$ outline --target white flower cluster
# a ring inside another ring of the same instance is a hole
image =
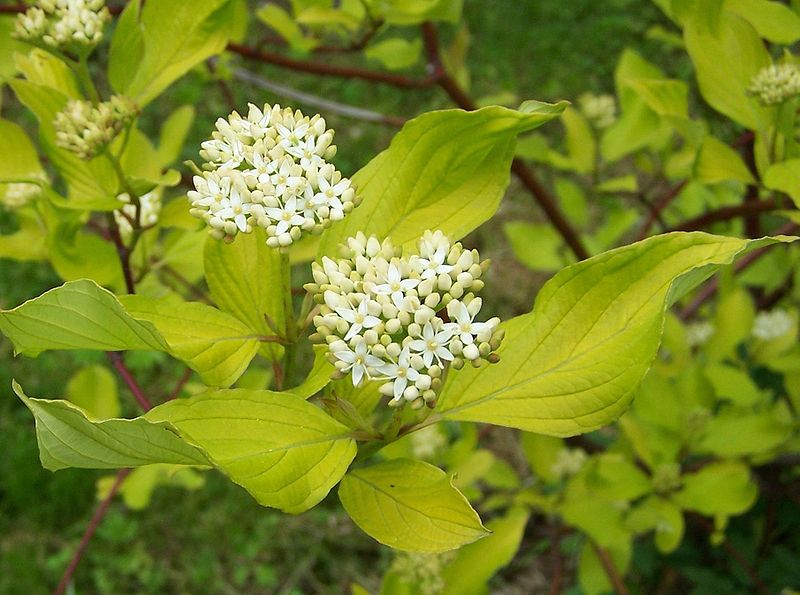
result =
[[[426,231],[418,244],[418,253],[406,258],[388,239],[381,243],[374,237],[367,238],[363,233],[349,239],[343,250],[344,258],[337,261],[326,257],[312,265],[314,282],[304,286],[321,305],[320,312],[314,319],[316,332],[311,339],[328,343],[330,360],[336,368],[338,378],[350,372],[354,386],[359,386],[365,379],[381,381],[380,393],[392,397],[390,405],[397,406],[410,401],[413,407],[433,406],[446,368],[451,365],[459,369],[467,360],[477,366],[484,360],[495,363],[499,359],[496,353],[504,334],[498,327],[500,321],[497,317],[481,323],[475,320],[483,301],[474,295],[485,285],[480,278],[488,267],[488,261],[481,262],[477,250],[465,250],[460,243],[453,244],[441,231]]]
[[[551,466],[551,470],[553,474],[560,478],[570,477],[576,474],[580,471],[587,459],[587,454],[583,449],[579,448],[574,449],[564,447],[557,453],[556,460]]]
[[[273,247],[285,247],[299,240],[305,232],[317,233],[342,218],[361,202],[350,182],[328,160],[336,154],[336,146],[332,144],[334,131],[326,128],[325,120],[318,114],[310,118],[288,108],[266,105],[261,109],[250,103],[247,118],[234,111],[227,119],[218,118],[212,139],[202,143],[201,155],[206,161],[203,174],[194,177],[195,189],[187,194],[192,204],[191,214],[208,223],[215,238],[234,237],[238,232],[249,233],[256,225],[267,231],[267,244]]]
[[[785,64],[774,65],[764,68],[753,77],[747,90],[750,95],[755,96],[762,105],[769,106],[780,104],[793,97],[800,95],[800,67],[792,63],[783,63]]]
[[[767,341],[781,337],[792,331],[794,327],[794,320],[790,313],[782,309],[775,309],[769,312],[760,312],[756,315],[753,326],[752,331],[753,336],[761,340]]]
[[[156,190],[144,194],[139,197],[139,227],[149,227],[155,225],[158,221],[162,205],[160,193]],[[117,196],[118,200],[127,203],[121,208],[113,211],[113,215],[122,239],[127,243],[131,238],[133,231],[132,221],[135,221],[137,208],[131,201],[130,196],[126,193],[123,193]]]
[[[111,19],[110,14],[103,0],[38,0],[37,5],[18,15],[13,35],[17,38],[34,43],[40,42],[47,46],[58,49],[86,50],[95,46],[102,38],[104,25]]]
[[[123,96],[115,95],[109,101],[96,104],[86,100],[70,100],[62,111],[58,112],[53,123],[56,131],[56,144],[78,155],[81,159],[88,160],[99,154],[136,115],[137,111],[136,106],[128,99]]]
[[[42,191],[38,184],[23,182],[14,182],[6,184],[0,184],[0,201],[7,209],[18,209],[25,206],[40,195]],[[46,183],[46,178],[42,175],[42,181]]]
[[[616,102],[614,97],[608,94],[598,95],[590,93],[585,93],[579,97],[579,107],[584,116],[598,129],[605,129],[612,125],[616,119]]]
[[[697,347],[706,343],[713,335],[715,331],[714,325],[708,321],[699,321],[688,325],[687,324],[685,331],[686,340],[690,348],[691,347]]]

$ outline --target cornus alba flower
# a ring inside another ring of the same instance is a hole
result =
[[[329,347],[329,359],[336,368],[335,378],[350,373],[355,386],[371,379],[381,383],[379,390],[390,399],[390,405],[397,406],[410,402],[412,407],[433,406],[449,366],[460,368],[468,361],[478,367],[482,361],[498,362],[497,350],[503,337],[497,317],[484,322],[475,321],[483,303],[474,293],[483,288],[482,275],[488,267],[488,261],[481,262],[477,251],[464,249],[460,243],[453,244],[443,233],[427,231],[418,243],[417,253],[406,256],[387,239],[383,241],[359,233],[343,246],[343,258],[336,260],[326,257],[311,266],[314,282],[305,286],[320,305],[319,313],[314,319],[316,332],[311,339],[326,342]]]
[[[17,209],[22,208],[41,195],[41,189],[38,184],[25,182],[11,182],[13,183],[0,184],[0,201],[7,209]],[[47,178],[43,174],[34,177],[44,183],[47,183]]]
[[[94,47],[102,38],[104,25],[111,19],[110,14],[103,0],[39,0],[36,5],[30,8],[24,13],[18,15],[13,36],[22,40],[62,50],[70,50],[82,53]]]
[[[130,197],[126,192],[117,196],[117,199],[127,204],[113,212],[114,218],[121,236],[125,243],[129,241],[133,233],[133,227],[132,222],[136,220],[136,214],[137,210],[136,205],[132,203]],[[161,197],[159,191],[152,191],[144,194],[139,197],[139,226],[144,228],[153,226],[157,223],[162,206]]]
[[[333,222],[343,219],[360,201],[350,181],[328,162],[336,153],[336,147],[332,144],[334,132],[326,128],[325,120],[319,114],[309,118],[299,111],[267,105],[261,109],[251,103],[246,117],[234,112],[225,119],[218,119],[211,139],[202,143],[200,154],[205,161],[203,174],[194,177],[195,190],[187,193],[192,205],[191,214],[207,222],[214,237],[231,239],[238,233],[249,233],[256,227],[262,227],[267,233],[267,244],[273,247],[286,247],[297,241],[306,233],[318,234]]]
[[[778,105],[800,94],[800,67],[791,62],[767,67],[758,72],[753,78],[747,90],[749,94],[757,98],[760,103],[765,106]]]
[[[794,320],[790,313],[782,309],[775,309],[769,312],[759,312],[755,318],[752,330],[752,334],[757,338],[766,341],[778,338],[791,332],[794,327]]]
[[[616,105],[615,98],[609,94],[597,95],[590,93],[584,93],[578,100],[580,109],[583,114],[596,128],[601,129],[607,128],[613,124],[616,119]]]
[[[103,151],[119,132],[135,118],[138,109],[131,101],[123,96],[115,95],[108,101],[96,105],[84,100],[70,100],[62,111],[58,112],[53,122],[56,132],[56,144],[76,154],[85,161],[91,159]]]

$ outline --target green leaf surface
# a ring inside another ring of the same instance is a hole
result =
[[[253,234],[238,234],[234,242],[227,244],[209,237],[206,243],[204,252],[205,276],[214,301],[221,308],[232,314],[260,335],[272,335],[284,329],[285,323],[282,288],[282,281],[286,273],[278,251],[266,246],[264,231],[257,229]],[[277,329],[270,328],[267,318],[271,320]]]
[[[66,395],[68,400],[85,411],[89,415],[98,419],[107,419],[120,417],[120,405],[118,395],[116,378],[107,368],[94,364],[81,369],[69,380],[66,389]]]
[[[579,112],[572,108],[566,108],[560,118],[566,132],[566,144],[569,157],[573,168],[579,173],[589,173],[595,169],[596,147],[593,131],[586,118]]]
[[[725,0],[725,7],[748,21],[756,30],[760,36],[775,43],[789,45],[800,39],[800,15],[794,10],[782,2],[767,0]]]
[[[477,595],[481,593],[488,593],[488,580],[512,561],[519,548],[530,513],[522,508],[512,508],[503,517],[495,519],[486,524],[492,534],[476,542],[465,546],[459,550],[455,559],[442,572],[445,583],[442,595]]]
[[[763,182],[765,186],[771,189],[780,191],[788,194],[796,206],[800,205],[800,158],[797,158],[770,165],[764,174]]]
[[[708,183],[716,183],[731,180],[739,181],[748,184],[754,183],[753,177],[739,153],[726,144],[712,136],[706,136],[698,152],[693,174],[698,180]]]
[[[770,65],[771,59],[760,37],[752,25],[736,14],[723,10],[715,27],[708,26],[699,19],[689,19],[684,29],[684,37],[687,49],[694,65],[701,93],[706,102],[717,111],[752,130],[763,128],[767,121],[767,111],[745,93],[752,78],[763,68]]]
[[[140,106],[144,106],[166,89],[169,85],[206,59],[221,52],[227,43],[233,19],[233,3],[229,0],[205,0],[201,2],[175,2],[171,0],[148,0],[141,9],[130,8],[131,13],[139,11],[139,15],[127,16],[116,56],[119,60],[111,64],[111,79],[119,85],[116,90],[134,99]],[[131,75],[123,73],[130,68]]]
[[[154,326],[149,322],[137,320],[127,314],[117,298],[111,293],[89,280],[80,280],[66,283],[39,296],[11,310],[0,311],[0,330],[14,343],[15,353],[34,356],[45,350],[76,349],[91,349],[115,351],[136,349],[166,351],[167,346]]]
[[[366,48],[364,54],[368,59],[377,61],[389,70],[400,70],[411,67],[418,62],[421,55],[422,47],[422,43],[421,39],[408,40],[398,37],[384,40],[373,44]]]
[[[750,476],[750,471],[745,464],[735,461],[728,461],[709,464],[695,473],[683,475],[683,488],[672,499],[682,507],[709,516],[739,514],[749,509],[756,501],[758,494],[758,488]]]
[[[450,478],[441,470],[429,464],[409,459],[394,459],[370,467],[354,469],[343,478],[339,490],[339,497],[346,511],[358,526],[377,541],[396,549],[431,553],[451,550],[475,541],[488,534],[477,514],[463,495],[453,486]]]
[[[151,323],[167,344],[169,353],[183,361],[200,374],[204,383],[211,386],[227,387],[234,383],[245,370],[259,349],[259,338],[243,323],[231,315],[205,304],[184,301],[178,298],[153,299],[142,295],[125,295],[118,298],[128,314],[138,320]]]
[[[439,400],[438,410],[448,419],[491,423],[546,434],[566,436],[591,431],[617,418],[627,407],[635,390],[650,366],[659,346],[666,306],[743,251],[779,241],[794,241],[786,237],[750,241],[695,232],[665,234],[607,252],[563,269],[540,290],[533,311],[504,323],[507,334],[497,364],[452,371]]]
[[[396,245],[411,244],[436,222],[436,228],[457,239],[474,229],[494,214],[506,189],[517,135],[554,119],[565,107],[564,103],[553,105],[526,101],[518,111],[495,106],[471,112],[452,110],[429,112],[409,121],[394,138],[389,148],[378,155],[353,177],[353,181],[364,202],[343,221],[334,225],[323,234],[319,254],[335,254],[339,244],[359,231],[384,238],[390,236]]]
[[[149,421],[168,421],[186,441],[201,448],[216,467],[236,483],[247,489],[260,504],[294,514],[300,513],[318,504],[341,478],[356,454],[356,442],[349,437],[348,430],[317,407],[291,394],[260,390],[233,389],[208,392],[188,399],[174,400],[154,408],[145,415]]]
[[[781,418],[779,409],[768,409],[758,412],[753,412],[731,407],[718,412],[703,428],[703,434],[696,446],[697,452],[714,454],[725,457],[732,457],[765,452],[775,448],[787,440],[791,433],[791,422]]]
[[[3,181],[22,180],[38,181],[42,183],[46,181],[46,177],[35,148],[22,127],[10,121],[0,119],[0,137],[3,141],[0,145],[0,203],[2,203],[8,187]]]
[[[23,393],[21,386],[14,381],[13,390],[35,416],[36,431],[42,465],[52,471],[70,467],[101,469],[132,467],[162,462],[185,465],[207,465],[208,461],[199,450],[185,442],[171,431],[167,424],[151,422],[142,418],[132,419],[111,419],[98,421],[90,418],[82,409],[66,401],[29,398]]]

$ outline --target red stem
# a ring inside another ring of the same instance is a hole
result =
[[[115,480],[108,494],[99,505],[90,521],[78,546],[53,595],[63,595],[71,579],[74,574],[81,559],[87,548],[90,541],[105,515],[114,497],[118,491],[126,477],[130,474],[131,469],[120,469],[117,473]]]
[[[652,227],[660,218],[662,213],[678,196],[688,182],[684,181],[678,184],[669,191],[653,206],[648,218],[644,221],[637,237],[637,241],[644,239]]]
[[[125,382],[137,402],[144,411],[149,411],[153,407],[127,368],[121,355],[116,352],[109,351],[105,353]]]
[[[773,198],[761,201],[749,201],[739,205],[723,207],[716,210],[707,212],[697,217],[685,221],[675,226],[673,231],[687,231],[700,230],[713,223],[730,220],[738,217],[767,212],[782,208],[781,202]]]
[[[592,540],[592,546],[608,578],[611,583],[614,590],[617,595],[629,595],[629,592],[608,551],[601,547]]]
[[[437,81],[435,75],[430,75],[423,78],[414,78],[403,75],[382,72],[353,67],[294,59],[275,52],[254,49],[248,46],[236,43],[229,43],[226,49],[247,58],[298,71],[320,75],[351,79],[358,79],[380,83],[402,88],[423,88],[433,86]]]
[[[707,282],[698,293],[694,300],[689,304],[680,312],[679,317],[684,320],[688,319],[695,315],[702,305],[716,293],[719,283],[717,277]],[[750,266],[768,252],[771,247],[776,244],[772,244],[758,249],[744,256],[734,264],[734,273],[738,273]],[[800,227],[797,223],[789,223],[774,231],[772,235],[789,235],[795,233]]]

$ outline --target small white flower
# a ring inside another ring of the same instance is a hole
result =
[[[447,255],[445,246],[439,246],[429,258],[418,257],[415,261],[415,266],[420,274],[422,279],[427,279],[435,277],[441,274],[449,274],[454,268],[450,265],[445,264]]]
[[[334,209],[341,210],[344,208],[340,198],[345,191],[350,187],[350,179],[344,178],[333,186],[324,176],[319,176],[319,191],[318,195],[320,200],[324,200],[327,205]]]
[[[252,205],[248,202],[243,202],[241,196],[239,189],[233,188],[226,203],[220,210],[216,212],[216,216],[224,220],[233,220],[239,230],[243,232],[247,231],[247,218],[250,214]]]
[[[309,131],[309,127],[307,123],[302,121],[289,127],[279,124],[276,127],[280,139],[279,144],[288,150],[290,148],[302,146],[307,134]]]
[[[306,221],[304,217],[297,212],[297,198],[293,196],[286,201],[284,208],[278,208],[272,207],[265,209],[267,216],[273,220],[276,224],[276,234],[280,235],[289,231],[291,227],[298,226],[302,226]]]
[[[410,351],[406,348],[401,351],[397,363],[391,362],[385,364],[377,370],[388,379],[393,380],[393,400],[398,401],[402,398],[403,392],[408,387],[409,381],[413,383],[417,381],[420,376],[420,372],[411,366],[410,359]]]
[[[461,341],[465,346],[474,343],[474,335],[491,330],[490,325],[484,322],[474,322],[474,316],[470,314],[467,306],[463,303],[454,301],[447,307],[451,317],[455,316],[455,322],[445,323],[444,328],[449,331]]]
[[[425,365],[429,368],[433,363],[434,357],[440,365],[443,360],[451,362],[454,358],[453,354],[447,349],[447,345],[452,337],[452,333],[448,329],[443,329],[438,332],[435,331],[431,322],[427,322],[422,329],[421,339],[412,340],[409,344],[410,349],[421,354]]]
[[[285,149],[287,153],[298,159],[301,167],[305,170],[309,170],[312,166],[317,168],[322,167],[325,163],[324,159],[316,151],[316,140],[313,136],[309,136],[304,142],[296,146],[290,146]]]
[[[369,304],[369,300],[365,297],[361,302],[357,308],[338,307],[334,310],[340,317],[349,323],[350,327],[344,338],[347,342],[356,335],[360,333],[362,329],[369,329],[374,327],[381,323],[379,318],[369,314],[368,310]]]
[[[370,368],[379,369],[385,362],[379,358],[372,355],[367,352],[367,346],[365,341],[361,340],[355,345],[355,349],[351,350],[347,345],[343,343],[339,350],[333,352],[333,355],[339,360],[348,364],[341,371],[351,371],[354,386],[359,386],[364,378],[370,378]]]
[[[399,269],[394,263],[390,263],[387,270],[386,283],[374,286],[374,293],[381,295],[389,295],[392,301],[398,309],[402,309],[397,303],[403,303],[405,296],[405,292],[414,289],[421,281],[417,279],[403,279]]]

